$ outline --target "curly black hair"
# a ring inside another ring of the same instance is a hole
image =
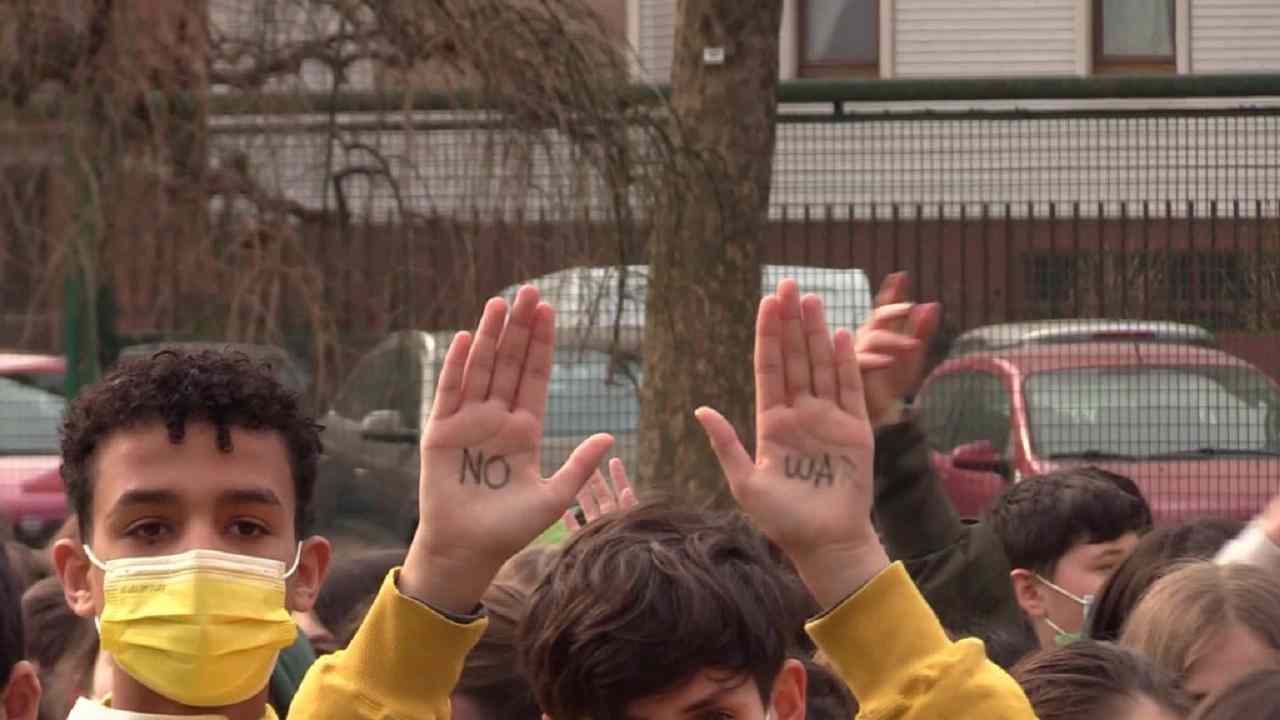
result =
[[[97,383],[85,389],[69,404],[62,428],[62,475],[71,508],[77,515],[81,537],[89,538],[93,486],[90,469],[94,451],[112,433],[144,422],[163,421],[173,444],[182,443],[188,420],[208,421],[216,427],[218,448],[224,452],[231,452],[231,426],[280,432],[285,442],[295,485],[296,502],[295,527],[300,538],[308,526],[308,510],[316,479],[320,451],[319,426],[304,411],[298,397],[278,382],[268,364],[256,362],[242,352],[203,351],[192,353],[165,349],[151,357],[124,361]]]

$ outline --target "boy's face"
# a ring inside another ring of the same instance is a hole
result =
[[[1137,532],[1129,532],[1114,540],[1100,543],[1082,543],[1075,545],[1060,559],[1050,580],[1057,585],[1079,597],[1098,594],[1112,573],[1131,554],[1139,539]],[[1048,615],[1067,632],[1080,632],[1083,628],[1083,609],[1079,603],[1049,588],[1043,588]]]
[[[768,704],[761,701],[759,686],[754,680],[704,669],[683,685],[665,693],[632,702],[626,709],[624,720],[767,720],[799,720],[804,717],[805,672],[802,664],[794,660],[787,660],[777,678]]]
[[[127,557],[170,555],[194,549],[209,549],[278,560],[291,566],[295,549],[295,492],[285,444],[278,433],[253,432],[231,427],[231,453],[218,450],[215,427],[206,423],[189,423],[182,443],[172,444],[164,425],[154,423],[111,434],[97,451],[92,470],[93,494],[89,544],[103,561]]]
[[[182,443],[172,443],[163,424],[155,421],[114,432],[96,449],[90,474],[93,487],[87,543],[100,560],[172,555],[195,549],[206,549],[281,561],[291,567],[298,549],[295,528],[296,494],[286,446],[279,432],[230,427],[231,452],[219,451],[214,425],[204,422],[187,422]],[[104,607],[103,572],[89,563],[82,549],[70,541],[61,541],[55,549],[55,559],[70,605],[81,617],[99,616]],[[309,611],[326,572],[330,553],[326,540],[312,537],[303,544],[298,568],[287,584],[287,604],[291,610]]]

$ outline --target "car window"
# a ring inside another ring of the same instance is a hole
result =
[[[1194,451],[1204,448],[1247,451],[1280,449],[1276,422],[1267,423],[1280,412],[1280,395],[1261,373],[1250,368],[1199,366],[1175,367],[1146,366],[1142,367],[1072,369],[1031,375],[1024,383],[1033,446],[1041,456],[1097,452],[1139,456]]]
[[[952,439],[953,447],[981,441],[989,442],[1001,455],[1006,451],[1011,429],[1011,399],[999,377],[985,373],[968,373],[965,378],[957,411],[954,415],[955,434]]]
[[[10,378],[0,376],[0,454],[6,455],[23,454],[56,454],[60,451],[59,428],[67,403],[63,397],[41,389],[20,383]]]
[[[406,334],[400,340],[365,357],[350,374],[347,382],[334,401],[334,411],[344,418],[359,421],[375,410],[399,410],[407,428],[415,428],[419,424],[423,381],[419,338]]]
[[[589,350],[558,350],[555,355],[548,396],[544,436],[584,436],[599,432],[623,433],[636,431],[639,422],[638,371],[634,365],[618,367],[607,353]]]
[[[958,444],[954,442],[955,432],[955,419],[965,388],[972,373],[962,372],[939,377],[928,385],[920,394],[916,400],[916,410],[929,447],[939,451],[949,451]]]

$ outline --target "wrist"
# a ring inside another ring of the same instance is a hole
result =
[[[489,585],[501,566],[469,553],[456,552],[434,547],[416,535],[399,575],[398,588],[402,594],[434,609],[448,614],[466,616],[474,613]]]
[[[816,548],[811,552],[793,555],[792,559],[802,580],[824,612],[832,609],[854,594],[887,568],[890,562],[887,554],[877,537]]]

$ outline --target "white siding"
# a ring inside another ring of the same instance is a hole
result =
[[[1280,72],[1280,3],[1275,0],[1195,0],[1191,4],[1191,69],[1196,74],[1217,73]]]
[[[1070,75],[1076,73],[1075,18],[1078,3],[1070,0],[897,0],[895,14],[896,33],[895,62],[897,77],[1042,75]]]
[[[655,83],[667,83],[670,79],[675,32],[676,14],[676,0],[639,0],[639,43],[638,52],[643,81]]]

